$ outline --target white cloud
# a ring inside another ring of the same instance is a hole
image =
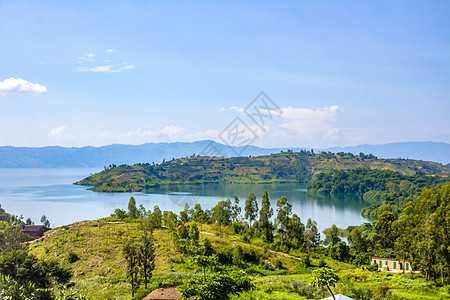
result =
[[[86,56],[90,58],[93,58],[94,56],[94,54],[92,53],[88,53]]]
[[[228,109],[230,110],[234,110],[239,113],[243,113],[245,110],[245,109],[240,107],[234,106],[232,106]]]
[[[103,66],[85,67],[78,67],[77,66],[76,71],[83,72],[96,72],[115,73],[120,72],[124,70],[129,70],[134,68],[134,65],[125,65],[121,64],[119,65],[107,65]]]
[[[219,112],[221,112],[225,111],[225,107],[221,107],[219,110]]]
[[[335,117],[340,110],[339,106],[335,105],[334,106],[315,109],[303,108],[295,108],[290,106],[282,109],[283,113],[280,117],[285,121],[279,126],[295,132],[300,137],[308,139],[335,139],[339,137],[340,130],[334,126]]]
[[[111,49],[105,49],[106,52],[111,53],[115,52],[115,50]]]
[[[14,78],[12,77],[8,79],[3,80],[5,81],[0,82],[0,93],[13,92],[29,92],[35,94],[42,94],[47,92],[47,88],[44,86],[36,83],[32,83],[28,81],[21,78]]]
[[[48,135],[48,137],[52,137],[51,138],[55,137],[59,138],[64,137],[65,133],[67,129],[67,126],[63,125],[62,126],[55,128],[51,129],[51,130]]]

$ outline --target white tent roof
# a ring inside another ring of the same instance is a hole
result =
[[[335,294],[335,299],[338,300],[354,300],[354,299],[341,294],[337,294],[336,296]],[[333,300],[333,297],[331,296],[323,299],[321,300]]]

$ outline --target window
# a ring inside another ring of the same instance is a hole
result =
[[[386,261],[385,265],[387,266],[388,265],[388,261]]]
[[[396,262],[394,261],[393,265],[393,269],[396,269]]]
[[[409,265],[410,264],[406,263],[406,271],[410,270],[409,269]]]
[[[378,264],[380,264],[380,268],[382,268],[382,261],[380,259],[380,263]]]

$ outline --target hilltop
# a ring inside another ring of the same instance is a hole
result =
[[[348,170],[358,168],[370,169],[391,170],[405,175],[422,174],[427,175],[448,176],[450,172],[449,168],[437,163],[405,159],[380,159],[372,155],[356,155],[341,152],[336,154],[328,152],[323,152],[316,154],[312,151],[301,150],[300,152],[289,151],[269,155],[254,157],[222,157],[194,156],[164,162],[160,164],[144,164],[111,166],[103,171],[92,175],[75,183],[75,184],[91,186],[93,191],[104,192],[118,192],[139,191],[159,185],[172,184],[186,184],[247,183],[268,183],[309,182],[316,174],[325,173],[335,170]]]

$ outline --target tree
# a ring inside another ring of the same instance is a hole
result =
[[[140,204],[139,207],[138,212],[137,210],[138,218],[141,219],[145,217],[147,212],[144,206],[142,205],[144,204]]]
[[[320,243],[320,235],[319,231],[317,227],[317,222],[314,221],[309,218],[307,222],[305,236],[305,242],[307,250],[308,250],[313,246],[318,246]]]
[[[324,242],[325,245],[329,245],[333,246],[342,240],[339,237],[339,230],[338,228],[334,223],[329,230],[325,230],[324,232],[326,235]]]
[[[347,238],[350,244],[350,250],[353,255],[355,255],[361,253],[366,253],[368,249],[368,241],[363,235],[360,229],[361,228],[356,227],[348,234]]]
[[[206,223],[206,217],[205,213],[201,207],[200,203],[196,203],[194,206],[193,219],[195,222],[202,223]]]
[[[217,205],[212,208],[212,220],[218,225],[220,230],[222,224],[227,225],[231,224],[231,203],[230,199],[228,199],[224,201],[223,200],[219,201]]]
[[[123,249],[123,254],[127,264],[127,277],[129,282],[131,286],[132,296],[133,297],[140,284],[139,275],[139,252],[138,247],[130,242],[127,242]]]
[[[239,198],[236,196],[234,196],[234,198],[231,215],[232,219],[233,222],[237,222],[240,218],[240,214],[242,209],[241,208],[239,205]]]
[[[121,209],[117,208],[111,216],[114,217],[121,219],[124,219],[128,217],[128,215],[126,211]]]
[[[3,282],[1,285],[5,284],[9,286],[8,288],[11,293],[11,285],[15,286],[18,290],[25,290],[32,285],[33,287],[33,292],[37,293],[33,299],[49,299],[51,286],[58,284],[65,284],[71,279],[71,272],[67,269],[60,267],[56,261],[47,261],[41,260],[30,254],[25,250],[16,250],[0,256],[0,274]]]
[[[408,236],[412,236],[410,249],[405,249],[404,254],[410,253],[414,267],[418,269],[425,274],[427,280],[432,277],[436,282],[436,276],[440,273],[442,282],[444,282],[444,273],[450,278],[450,239],[450,181],[433,189],[425,189],[415,202],[409,204],[404,211],[404,215],[399,218],[402,223],[407,219],[409,224],[407,229],[396,241],[397,249],[405,242]]]
[[[182,223],[186,223],[190,221],[192,216],[191,215],[190,213],[191,211],[189,207],[188,203],[185,203],[185,205],[184,210],[180,212],[180,219]]]
[[[169,230],[174,231],[175,229],[179,224],[178,218],[176,214],[171,211],[167,212],[168,211],[164,211],[163,223]]]
[[[214,269],[216,265],[217,267],[218,261],[218,257],[214,255],[213,256],[209,256],[197,255],[189,260],[190,263],[195,265],[203,269],[203,275],[206,276],[206,269],[209,268],[212,272]]]
[[[296,214],[293,214],[289,221],[287,229],[287,235],[289,238],[289,243],[293,246],[297,248],[301,247],[304,241],[305,230],[305,226],[304,225]]]
[[[24,234],[22,229],[19,227],[14,228],[6,228],[0,231],[0,255],[8,253],[15,250],[24,250],[27,248],[27,244],[25,243],[31,239],[28,235]]]
[[[197,224],[194,222],[189,225],[189,229],[185,243],[187,251],[191,254],[196,253],[199,245],[199,239],[200,233]]]
[[[341,241],[340,241],[335,244],[331,246],[330,247],[330,256],[334,259],[340,261],[345,261],[348,259],[349,255],[349,251],[348,247],[345,242]]]
[[[335,297],[331,289],[332,286],[333,288],[339,279],[338,277],[333,270],[327,267],[323,267],[312,271],[310,280],[310,284],[314,286],[322,287],[326,287],[329,291],[334,299],[335,299]]]
[[[384,211],[379,217],[375,224],[374,229],[374,236],[373,238],[377,249],[393,249],[396,238],[396,235],[392,227],[393,223],[396,219],[394,215],[391,211]]]
[[[255,221],[258,211],[258,205],[256,200],[256,196],[252,193],[250,193],[250,194],[245,202],[245,209],[244,207],[245,213],[245,217],[248,221],[249,219],[250,226],[252,223],[254,219]]]
[[[292,210],[292,205],[288,203],[287,198],[284,196],[277,200],[277,215],[275,219],[275,222],[277,230],[278,235],[280,238],[283,244],[287,244],[289,243],[288,230],[290,217]]]
[[[136,202],[134,197],[132,196],[131,196],[128,203],[128,217],[132,219],[137,219],[138,217],[138,210],[136,206]]]
[[[151,224],[152,228],[160,228],[162,225],[162,213],[158,206],[156,205],[155,204],[153,211],[150,215]]]
[[[50,222],[45,215],[42,215],[41,219],[41,223],[47,228],[50,228]]]
[[[141,274],[144,279],[145,290],[147,287],[148,279],[152,277],[152,273],[155,267],[155,248],[153,239],[152,235],[152,231],[144,230],[141,239],[139,246],[138,261]]]
[[[272,242],[273,240],[273,227],[270,221],[270,217],[271,218],[273,214],[273,210],[270,206],[270,203],[267,191],[265,191],[262,198],[262,204],[261,209],[259,212],[260,217],[258,225],[262,234],[263,240],[266,242]]]

